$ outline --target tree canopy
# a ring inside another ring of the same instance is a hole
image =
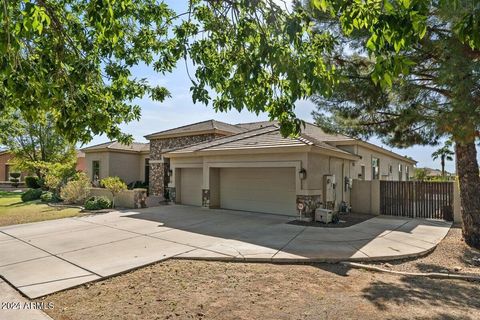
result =
[[[46,164],[59,163],[71,163],[72,168],[75,168],[76,158],[75,146],[55,130],[55,125],[53,116],[49,114],[37,116],[35,122],[30,122],[23,118],[20,112],[16,112],[7,116],[0,117],[0,144],[8,147],[9,150],[14,156],[13,162],[16,168],[23,171],[37,174],[38,178],[42,176],[41,167]]]
[[[0,98],[0,110],[3,117],[19,110],[24,119],[33,123],[46,112],[52,115],[56,129],[72,142],[91,140],[93,135],[105,133],[109,138],[127,141],[131,138],[120,131],[119,124],[140,118],[140,107],[133,103],[134,99],[149,94],[153,100],[163,100],[168,94],[166,88],[152,86],[143,79],[132,78],[131,67],[140,63],[152,64],[155,56],[161,52],[165,63],[156,67],[160,71],[169,71],[174,66],[168,63],[170,51],[165,49],[169,44],[166,38],[174,13],[166,5],[153,0],[94,1],[76,0],[51,1],[45,0],[20,0],[16,1],[2,1],[0,12]]]

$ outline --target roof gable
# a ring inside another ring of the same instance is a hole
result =
[[[81,149],[81,151],[88,153],[89,152],[108,151],[131,152],[138,153],[143,152],[147,152],[151,149],[149,143],[145,143],[133,142],[132,144],[128,145],[115,141],[108,142],[92,146]]]
[[[195,145],[169,152],[172,155],[181,155],[190,154],[198,152],[209,152],[235,150],[248,150],[255,149],[276,148],[293,147],[312,146],[338,153],[346,156],[353,157],[351,153],[337,148],[315,139],[307,135],[303,134],[298,137],[282,137],[278,125],[270,125],[272,126],[263,127],[227,137],[223,137],[209,142],[200,143]]]
[[[209,120],[200,122],[183,126],[162,131],[150,134],[144,137],[148,139],[161,138],[166,138],[176,136],[185,136],[201,134],[215,133],[234,134],[243,132],[247,130],[241,127],[233,125],[219,121],[213,120]]]

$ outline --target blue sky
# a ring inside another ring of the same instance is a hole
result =
[[[211,106],[193,103],[190,94],[190,81],[187,76],[185,67],[182,61],[173,73],[165,75],[158,74],[149,67],[141,65],[133,70],[134,76],[140,78],[147,78],[151,83],[166,86],[171,93],[172,97],[167,99],[163,102],[155,102],[147,98],[136,101],[142,107],[142,117],[140,121],[122,125],[123,131],[132,134],[136,142],[146,142],[143,136],[150,133],[204,120],[213,119],[230,123],[250,122],[268,120],[268,116],[264,114],[256,115],[246,111],[240,113],[236,111],[231,111],[224,113],[216,113]],[[437,149],[433,147],[426,147],[418,146],[406,149],[397,149],[382,145],[378,139],[372,139],[371,142],[404,155],[408,155],[418,161],[418,167],[425,167],[440,168],[439,161],[432,161],[431,154]],[[307,121],[314,122],[311,113],[316,107],[309,101],[299,101],[296,106],[296,113],[298,117]],[[187,1],[166,1],[176,12],[182,12],[186,9]],[[108,141],[105,136],[97,136],[87,145],[92,145]],[[447,171],[454,172],[454,162],[447,162]]]

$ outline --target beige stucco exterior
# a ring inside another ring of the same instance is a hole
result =
[[[413,170],[415,162],[400,156],[394,156],[387,150],[380,151],[378,147],[371,149],[365,146],[357,145],[337,145],[337,147],[351,153],[359,155],[361,157],[352,166],[352,176],[356,179],[369,181],[372,180],[372,162],[373,158],[379,159],[380,175],[380,180],[399,181],[405,181],[413,179],[414,170]],[[362,165],[364,167],[365,177],[362,176]],[[402,171],[400,176],[399,168],[401,164],[402,168]],[[407,178],[407,170],[409,174]]]
[[[128,184],[137,181],[145,181],[145,161],[149,156],[143,153],[123,152],[110,150],[106,151],[85,152],[86,172],[89,178],[93,180],[93,161],[99,161],[100,165],[100,173],[99,180],[110,176],[117,176],[119,177]]]
[[[177,199],[181,198],[181,188],[180,184],[182,180],[180,176],[183,168],[201,168],[203,171],[203,179],[202,190],[210,190],[209,207],[218,207],[220,202],[221,195],[219,192],[219,171],[223,168],[294,168],[294,174],[297,197],[312,196],[323,198],[323,193],[324,175],[335,175],[336,179],[336,201],[337,209],[342,201],[350,204],[350,188],[345,186],[345,178],[352,178],[351,174],[352,172],[351,168],[354,160],[350,159],[344,159],[320,153],[303,151],[293,152],[287,148],[275,153],[260,153],[256,154],[248,153],[210,155],[186,157],[174,157],[170,158],[170,165],[173,175],[170,181],[169,188],[175,188]],[[306,179],[301,179],[299,173],[300,169],[305,169],[306,173]]]

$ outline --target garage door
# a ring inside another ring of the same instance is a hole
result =
[[[180,185],[181,183],[180,203],[188,205],[202,206],[202,184],[203,180],[201,168],[182,168],[181,170]]]
[[[258,212],[272,213],[286,215],[296,215],[296,201],[295,172],[295,168],[222,168],[220,171],[220,207],[227,209],[242,210]]]

